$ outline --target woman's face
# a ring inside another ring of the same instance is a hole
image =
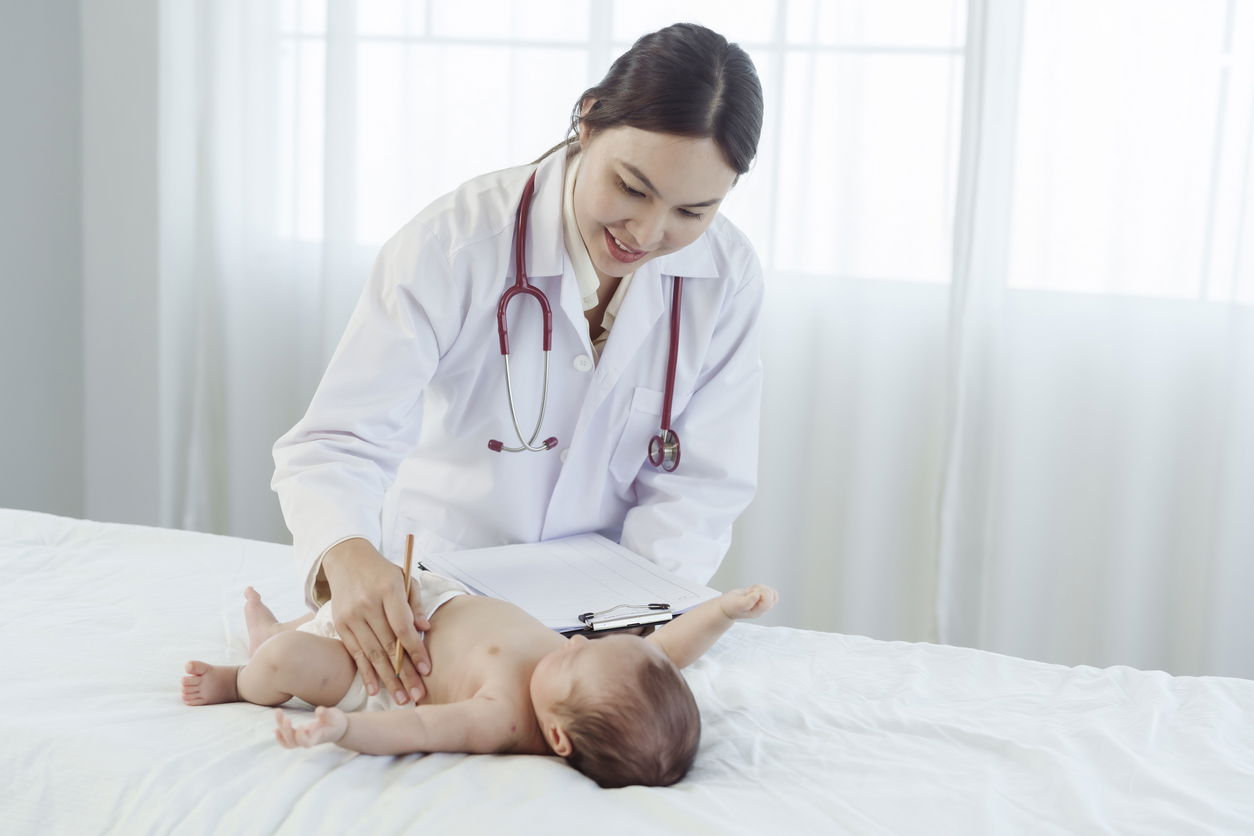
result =
[[[587,127],[580,126],[582,157],[574,193],[575,218],[580,234],[600,278],[625,276],[653,258],[678,250],[696,240],[706,230],[737,177],[712,138],[690,138],[620,126],[588,134]]]

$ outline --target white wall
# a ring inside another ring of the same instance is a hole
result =
[[[0,4],[0,343],[0,505],[82,517],[84,510],[83,461],[84,412],[83,379],[80,135],[80,40],[78,0],[44,0],[34,3],[12,1]]]
[[[162,433],[158,388],[160,367],[159,308],[163,298],[159,284],[158,172],[158,0],[83,0],[81,7],[82,41],[82,141],[84,421],[85,454],[80,478],[84,486],[84,517],[96,520],[158,525],[163,484],[159,471]]]

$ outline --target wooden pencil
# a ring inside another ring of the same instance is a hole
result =
[[[413,540],[413,534],[407,535],[406,550],[404,569],[403,573],[405,594],[408,601],[412,562]],[[396,640],[393,657],[393,661],[394,673],[399,676],[402,658],[402,646],[399,636]]]

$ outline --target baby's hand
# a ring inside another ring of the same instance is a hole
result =
[[[348,722],[346,714],[338,708],[320,706],[315,709],[315,718],[314,722],[294,727],[281,709],[276,709],[275,716],[277,726],[275,730],[275,738],[284,748],[311,747],[322,743],[338,741],[346,733]]]
[[[719,600],[724,616],[733,619],[757,618],[770,610],[778,600],[778,594],[776,590],[768,586],[757,584],[749,587],[727,591]]]

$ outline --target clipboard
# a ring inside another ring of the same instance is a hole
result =
[[[648,604],[620,604],[598,612],[586,612],[579,615],[579,620],[583,623],[585,632],[598,632],[610,630],[633,628],[672,620],[674,616],[669,603],[652,603]]]
[[[591,533],[541,542],[427,554],[421,558],[420,567],[459,581],[476,593],[512,602],[558,633],[597,632],[662,623],[721,593],[675,574],[602,535]]]

